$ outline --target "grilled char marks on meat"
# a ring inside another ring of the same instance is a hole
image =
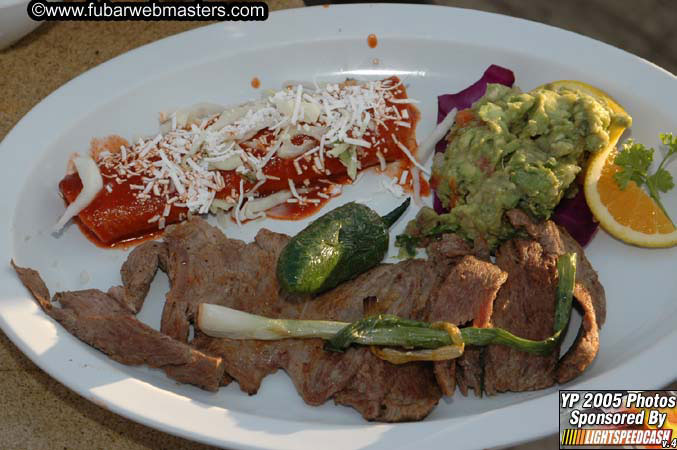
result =
[[[580,375],[593,361],[599,351],[599,330],[606,319],[606,302],[605,293],[597,274],[588,260],[579,244],[562,228],[550,221],[542,223],[535,223],[523,212],[519,210],[512,210],[507,213],[509,219],[514,226],[524,228],[531,237],[540,243],[545,252],[558,256],[565,253],[573,252],[577,254],[577,260],[576,283],[574,291],[574,296],[583,313],[582,323],[574,343],[560,361],[556,370],[556,378],[558,383],[565,383]]]
[[[151,328],[139,321],[130,313],[126,304],[121,304],[113,297],[96,289],[57,293],[52,300],[60,302],[61,307],[56,307],[48,301],[49,293],[44,283],[36,271],[19,267],[12,264],[22,282],[34,296],[36,300],[45,312],[57,321],[69,332],[88,344],[98,349],[120,363],[131,365],[147,364],[152,367],[162,368],[169,376],[181,382],[190,383],[208,390],[216,391],[224,373],[224,366],[220,358],[207,355],[167,336]]]

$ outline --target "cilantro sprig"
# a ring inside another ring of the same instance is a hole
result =
[[[630,181],[634,182],[640,187],[645,184],[650,196],[672,222],[660,199],[660,193],[665,193],[676,187],[672,175],[665,169],[665,165],[671,157],[677,153],[677,137],[669,133],[660,133],[661,143],[667,147],[667,151],[663,159],[654,173],[649,175],[649,170],[653,161],[654,149],[645,146],[630,139],[623,145],[622,149],[615,158],[614,163],[623,169],[614,174],[614,178],[620,188],[625,189]]]

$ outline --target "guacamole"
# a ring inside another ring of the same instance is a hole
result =
[[[504,217],[504,212],[513,208],[520,208],[538,219],[548,219],[563,196],[576,188],[573,183],[590,153],[595,153],[609,144],[609,126],[618,123],[630,126],[630,116],[616,114],[602,101],[584,93],[560,87],[544,86],[528,93],[498,84],[489,84],[485,95],[469,109],[458,113],[455,124],[448,136],[448,144],[444,153],[438,153],[434,158],[431,184],[449,213],[440,215],[428,208],[421,211],[418,218],[407,227],[408,236],[428,236],[438,231],[455,232],[472,241],[483,239],[491,250],[514,234],[514,230]]]

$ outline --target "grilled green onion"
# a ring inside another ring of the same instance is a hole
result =
[[[455,358],[463,354],[464,345],[485,346],[495,344],[504,345],[529,353],[543,355],[551,353],[559,343],[563,331],[568,325],[571,313],[576,267],[576,255],[570,253],[559,257],[557,263],[558,278],[554,332],[552,336],[539,341],[522,338],[500,328],[482,328],[468,327],[460,329],[449,323],[431,323],[407,319],[385,314],[367,317],[352,323],[312,320],[272,319],[212,304],[200,304],[198,315],[198,327],[209,336],[236,339],[250,339],[273,340],[288,338],[321,338],[327,340],[326,350],[341,352],[354,344],[376,346],[401,347],[408,351],[390,349],[373,349],[377,355],[391,362],[398,363],[419,360],[439,360]]]
[[[203,303],[199,305],[197,320],[199,329],[210,336],[219,338],[242,339],[275,340],[290,338],[315,338],[330,339],[350,323],[343,322],[311,320],[274,319],[248,313],[219,305]]]

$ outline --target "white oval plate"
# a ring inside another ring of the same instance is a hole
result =
[[[437,95],[460,90],[476,80],[490,63],[511,67],[524,90],[556,79],[580,79],[602,87],[623,104],[634,117],[633,137],[650,145],[657,145],[659,131],[677,131],[677,85],[674,76],[634,56],[582,36],[530,22],[462,9],[407,5],[349,5],[277,11],[264,23],[223,23],[168,38],[120,56],[78,77],[49,96],[25,116],[1,144],[1,210],[6,212],[0,224],[0,255],[41,271],[51,291],[92,287],[105,289],[119,282],[118,269],[127,252],[102,250],[89,243],[72,224],[58,239],[48,232],[64,208],[56,190],[70,152],[87,150],[90,138],[115,133],[130,137],[157,132],[156,112],[201,101],[236,103],[261,95],[249,85],[252,77],[259,77],[263,88],[280,86],[284,80],[338,80],[346,77],[377,78],[396,73],[408,83],[410,96],[421,101],[422,119],[418,128],[419,140],[434,128]],[[335,449],[353,447],[387,448],[434,447],[484,447],[526,440],[554,432],[558,426],[557,389],[482,398],[456,396],[443,400],[426,420],[414,424],[366,424],[354,410],[329,403],[315,409],[304,404],[283,372],[267,378],[257,396],[247,397],[234,383],[215,394],[172,382],[157,370],[119,365],[71,336],[39,310],[7,266],[1,275],[0,326],[15,344],[47,373],[83,396],[119,414],[167,432],[216,445],[246,448]],[[601,336],[601,352],[592,366],[568,388],[649,389],[670,383],[677,373],[677,359],[672,357],[677,340],[672,318],[677,315],[677,277],[671,275],[677,250],[643,250],[624,245],[600,231],[587,251],[608,293],[608,319]],[[327,209],[352,199],[364,199],[380,213],[392,208],[398,200],[379,190],[380,177],[368,173],[358,185],[351,187]],[[227,235],[249,240],[261,225],[293,234],[307,223],[271,221],[228,227]],[[167,279],[159,274],[140,319],[157,327]],[[677,195],[667,196],[668,208],[677,212]],[[368,48],[367,35],[377,34],[378,48]]]

